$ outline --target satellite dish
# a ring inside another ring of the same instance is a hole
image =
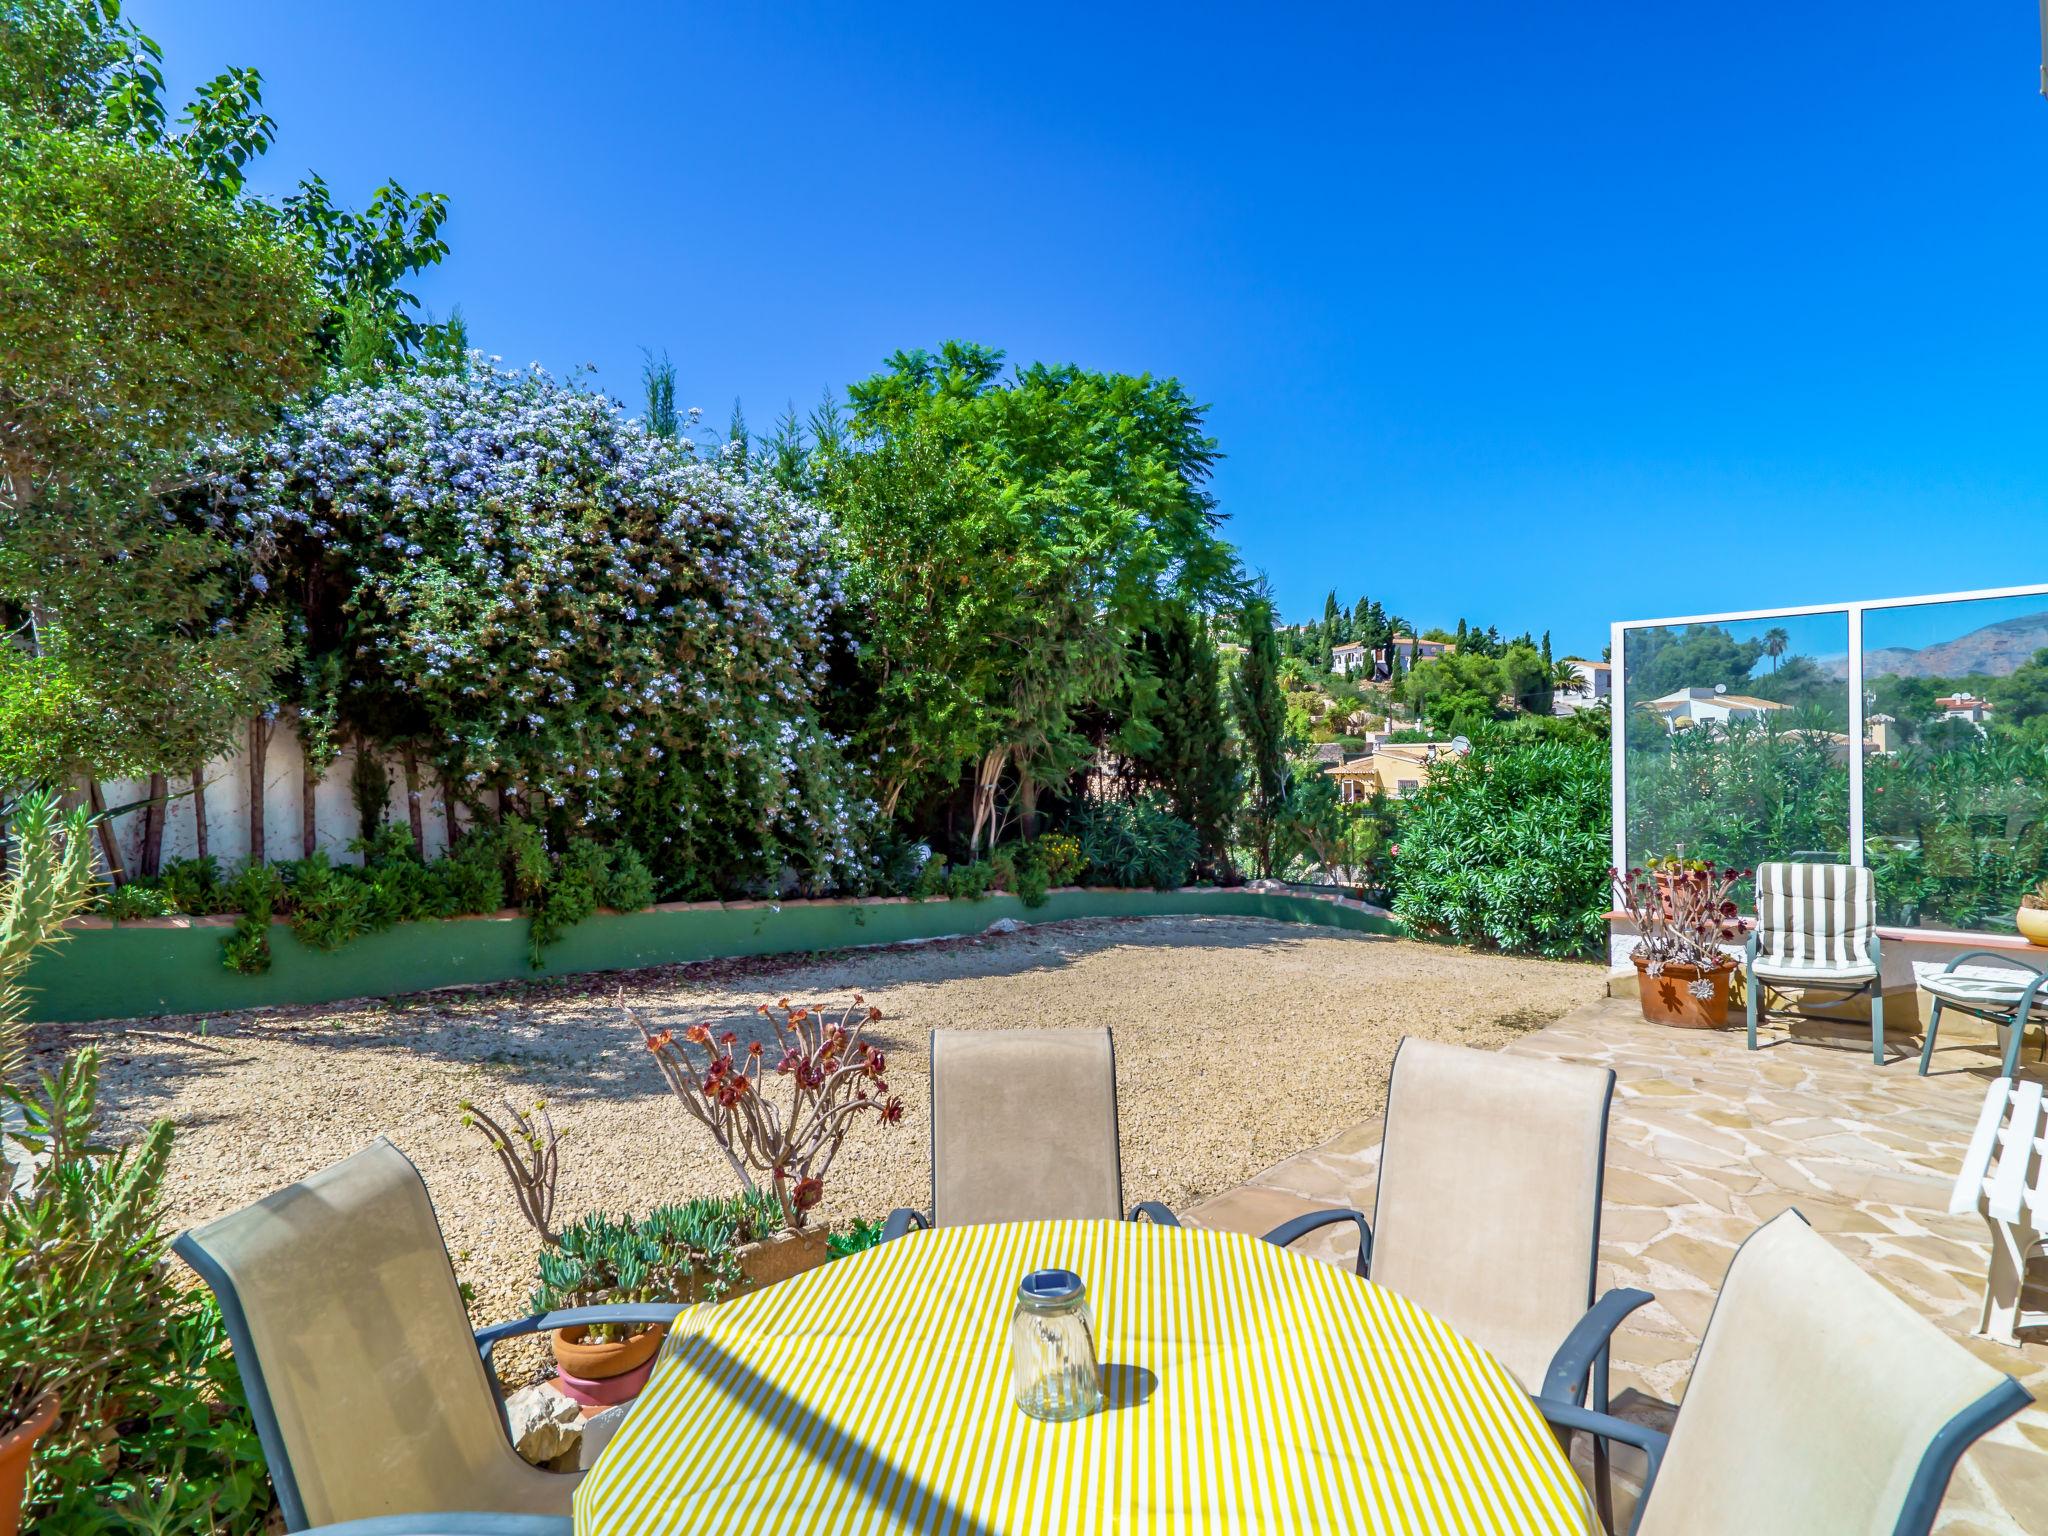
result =
[[[1449,745],[1452,750],[1460,755],[1468,754],[1471,749],[1471,743],[1468,738],[1462,735],[1454,736]]]
[[[1723,684],[1716,684],[1714,687],[1714,692],[1716,696],[1725,695],[1728,691],[1727,685]]]

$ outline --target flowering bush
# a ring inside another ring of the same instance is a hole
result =
[[[741,1050],[736,1030],[715,1034],[706,1024],[650,1032],[620,996],[622,1011],[641,1033],[666,1082],[692,1117],[707,1127],[747,1192],[758,1189],[754,1173],[765,1174],[789,1229],[799,1228],[822,1198],[825,1174],[855,1120],[871,1112],[891,1126],[903,1119],[903,1102],[888,1091],[883,1051],[861,1041],[862,1030],[883,1015],[856,994],[837,1020],[829,1020],[819,1008],[782,1000],[758,1010],[770,1023],[778,1056],[771,1068],[764,1042],[754,1039]],[[786,1104],[778,1103],[762,1090],[772,1076],[789,1082]]]
[[[687,438],[652,435],[602,395],[561,384],[542,371],[503,373],[474,358],[461,367],[357,386],[323,398],[252,446],[218,450],[200,517],[240,552],[254,605],[277,604],[291,614],[309,665],[340,655],[339,717],[373,741],[414,742],[472,807],[509,790],[559,837],[580,828],[638,847],[664,895],[773,892],[788,866],[806,889],[829,889],[863,879],[860,831],[869,812],[816,712],[838,582],[819,513],[734,457],[710,463]]]

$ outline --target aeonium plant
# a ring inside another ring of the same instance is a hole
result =
[[[2022,909],[2037,910],[2048,909],[2048,880],[2044,880],[2030,891],[2022,895],[2019,904]]]
[[[1668,965],[1690,966],[1699,973],[1687,988],[1693,996],[1706,999],[1713,995],[1712,973],[1736,964],[1721,945],[1742,939],[1747,929],[1732,892],[1753,872],[1704,861],[1652,858],[1643,866],[1610,870],[1618,903],[1640,934],[1632,955],[1643,962],[1646,976],[1661,976]]]
[[[747,1192],[766,1186],[781,1205],[786,1230],[799,1230],[823,1197],[825,1175],[855,1121],[870,1114],[889,1126],[903,1120],[904,1104],[887,1088],[885,1053],[861,1039],[863,1030],[883,1016],[857,993],[835,1019],[815,1005],[795,1004],[787,997],[757,1009],[773,1029],[774,1053],[759,1039],[742,1044],[736,1030],[717,1032],[701,1022],[681,1029],[650,1030],[620,996],[621,1010],[641,1033],[664,1078],[687,1112],[707,1128]]]

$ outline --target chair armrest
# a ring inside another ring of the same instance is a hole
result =
[[[1755,960],[1759,952],[1761,929],[1751,929],[1745,942],[1744,959],[1745,973],[1753,969]]]
[[[1126,1220],[1136,1221],[1142,1217],[1157,1225],[1178,1228],[1181,1224],[1175,1214],[1160,1201],[1142,1201],[1134,1205],[1127,1214]]]
[[[1651,1292],[1632,1288],[1617,1288],[1605,1293],[1572,1329],[1554,1355],[1546,1373],[1541,1395],[1548,1400],[1582,1404],[1585,1383],[1597,1356],[1605,1349],[1615,1329],[1627,1316],[1655,1299]]]
[[[882,1231],[880,1242],[887,1242],[902,1236],[912,1229],[930,1230],[931,1222],[922,1213],[910,1208],[895,1208],[887,1217]]]
[[[573,1520],[567,1516],[473,1512],[427,1512],[415,1514],[378,1516],[306,1529],[303,1536],[573,1536]]]
[[[476,1331],[475,1338],[481,1357],[489,1364],[495,1344],[505,1339],[569,1326],[619,1323],[670,1324],[688,1307],[674,1304],[630,1303],[556,1310],[495,1324]]]
[[[1360,1230],[1356,1272],[1361,1278],[1367,1276],[1371,1259],[1372,1233],[1368,1220],[1361,1212],[1346,1207],[1307,1212],[1282,1224],[1263,1235],[1262,1240],[1275,1246],[1288,1247],[1305,1235],[1323,1227],[1343,1222],[1354,1222]]]
[[[1625,1443],[1643,1450],[1648,1463],[1637,1506],[1637,1524],[1649,1499],[1670,1437],[1646,1426],[1550,1397],[1539,1397],[1532,1400],[1547,1421],[1558,1428],[1584,1431],[1597,1438]]]

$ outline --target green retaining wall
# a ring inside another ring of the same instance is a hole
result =
[[[231,919],[168,920],[76,926],[65,942],[38,955],[26,974],[31,1022],[64,1022],[229,1011],[264,1006],[317,1003],[538,977],[609,971],[737,956],[808,952],[974,933],[1005,916],[1035,923],[1077,918],[1168,915],[1251,916],[1368,933],[1399,934],[1397,921],[1327,899],[1238,890],[1135,891],[1063,888],[1034,910],[1006,893],[971,902],[880,900],[668,905],[630,914],[602,913],[574,927],[547,951],[540,971],[528,965],[526,918],[519,914],[402,924],[323,953],[301,944],[281,921],[272,927],[273,965],[264,975],[244,976],[223,967],[220,946]]]

